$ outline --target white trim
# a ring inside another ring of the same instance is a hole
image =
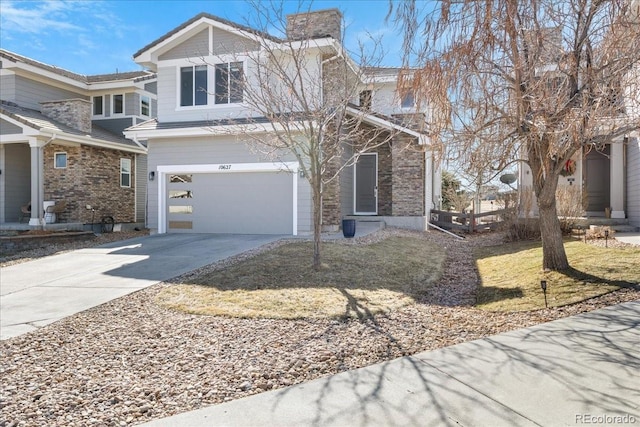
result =
[[[158,182],[158,234],[162,234],[167,232],[167,223],[166,212],[167,200],[166,179],[168,174],[220,173],[272,172],[291,172],[294,180],[293,187],[293,235],[297,235],[298,214],[297,209],[297,177],[299,166],[297,162],[276,162],[272,163],[237,163],[215,164],[173,165],[158,165],[156,168],[156,178]]]
[[[151,118],[153,117],[152,112],[152,99],[149,95],[139,94],[140,109],[140,113],[139,115],[143,117]],[[143,111],[143,98],[147,98],[148,102],[148,114],[144,114]]]
[[[248,133],[266,133],[282,131],[286,130],[282,124],[276,123],[249,123],[247,124],[236,124],[220,126],[205,126],[185,128],[168,129],[124,130],[124,136],[129,139],[138,141],[151,139],[197,137],[200,136],[225,135],[240,135]],[[295,121],[288,124],[290,128],[296,126]],[[299,133],[304,134],[303,129]]]
[[[378,215],[378,182],[379,178],[378,161],[378,155],[377,151],[372,153],[360,153],[356,161],[353,166],[354,168],[353,172],[354,176],[353,183],[353,207],[354,215]],[[376,172],[375,185],[374,192],[375,190],[375,211],[369,212],[358,212],[356,208],[357,208],[357,166],[358,162],[362,156],[370,156],[375,155],[375,168]]]

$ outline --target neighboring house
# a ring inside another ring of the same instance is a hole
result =
[[[144,223],[146,212],[146,146],[124,138],[123,129],[147,120],[155,114],[157,102],[155,74],[145,71],[86,76],[77,74],[0,49],[0,224],[17,222],[21,219],[21,206],[32,205],[29,225],[40,226],[45,223],[44,206],[53,202],[66,201],[66,208],[55,220],[70,223],[99,222],[102,216],[113,216],[117,223]]]
[[[640,228],[640,130],[640,66],[637,62],[628,72],[627,79],[616,88],[610,88],[613,115],[602,120],[628,125],[636,130],[606,142],[602,147],[585,147],[574,155],[569,163],[565,164],[563,172],[559,178],[558,189],[576,188],[578,196],[575,203],[581,203],[586,218],[599,218],[608,217],[613,219],[612,223],[627,223]],[[519,180],[519,187],[521,198],[531,200],[531,194],[524,196],[532,191],[532,180],[531,171],[527,165],[521,164]],[[530,211],[524,214],[537,215],[537,206],[532,202]],[[640,13],[640,2],[636,1],[635,16]],[[637,26],[630,29],[636,32]]]
[[[258,123],[267,121],[267,117],[257,117],[243,101],[243,92],[234,88],[224,76],[235,72],[244,74],[246,84],[251,84],[253,66],[250,53],[263,49],[265,43],[279,44],[282,40],[203,12],[135,53],[134,61],[158,74],[158,110],[156,118],[125,130],[125,135],[133,140],[146,142],[148,150],[149,182],[148,226],[155,232],[290,234],[306,234],[312,232],[312,206],[310,185],[306,178],[298,173],[298,162],[292,154],[275,161],[260,154],[233,132],[235,124],[246,122]],[[364,115],[363,124],[394,133],[391,142],[359,156],[355,165],[344,168],[338,180],[325,189],[323,208],[323,229],[338,229],[342,217],[354,215],[374,217],[389,224],[425,230],[430,209],[438,206],[440,199],[440,170],[432,155],[429,137],[421,130],[429,113],[426,108],[418,109],[411,94],[398,95],[398,69],[367,69],[359,99],[354,99],[346,114]],[[324,59],[344,53],[341,46],[342,14],[336,9],[287,16],[290,26],[287,31],[288,40],[314,39],[306,48],[307,67],[317,67],[324,86],[328,80]],[[293,22],[304,22],[306,26],[303,33]],[[258,131],[267,132],[268,126]]]

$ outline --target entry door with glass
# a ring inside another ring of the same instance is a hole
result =
[[[378,197],[378,187],[377,183],[378,177],[378,158],[377,153],[367,153],[360,155],[355,165],[355,214],[360,214],[377,215]]]

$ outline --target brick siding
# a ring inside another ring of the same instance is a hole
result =
[[[116,222],[135,222],[135,163],[134,154],[121,151],[110,150],[97,147],[85,146],[72,147],[49,144],[44,148],[44,200],[67,201],[67,207],[64,213],[59,217],[62,222],[100,222],[102,216],[113,216]],[[132,159],[131,188],[124,188],[120,186],[120,158]],[[54,152],[67,152],[67,168],[61,169],[54,169]],[[96,209],[92,219],[92,211],[85,208],[89,205]]]
[[[41,102],[41,110],[42,114],[59,122],[88,134],[91,133],[92,126],[91,117],[91,102],[80,99],[68,99],[66,100]]]
[[[415,142],[414,138],[404,135],[398,135],[393,138],[392,155],[392,216],[424,216],[424,152]]]

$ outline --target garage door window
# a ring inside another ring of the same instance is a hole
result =
[[[193,207],[189,205],[185,206],[169,206],[169,213],[174,214],[192,214],[193,212]]]
[[[182,183],[180,182],[187,183],[191,183],[192,181],[192,175],[190,174],[183,174],[181,175],[170,175],[170,182],[173,183]]]

